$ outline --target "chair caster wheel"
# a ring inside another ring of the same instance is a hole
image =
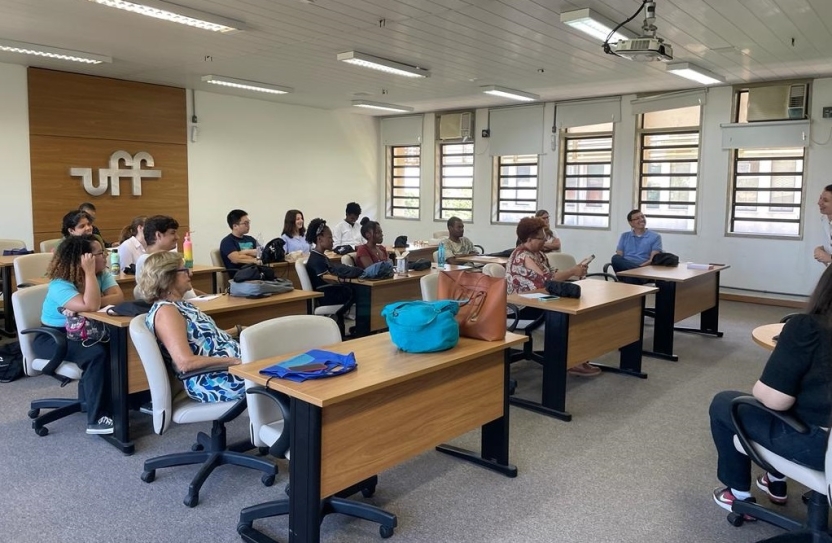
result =
[[[27,414],[30,419],[34,419],[38,417],[40,413],[40,409],[30,409]]]
[[[743,515],[731,512],[728,516],[727,519],[732,526],[739,527],[744,523],[744,519]]]
[[[188,495],[183,501],[184,505],[185,505],[190,508],[194,507],[198,504],[199,500],[199,496],[200,495],[197,494],[193,495]]]
[[[41,437],[48,435],[48,428],[44,427],[38,427],[40,428],[35,428],[35,434]]]
[[[141,475],[141,480],[146,483],[151,483],[155,480],[155,476],[156,474],[155,470],[152,470],[148,471],[144,471]]]
[[[196,443],[191,446],[191,450],[194,452],[198,452],[204,450],[204,446],[198,443]]]
[[[261,481],[264,486],[269,487],[273,485],[275,481],[275,476],[273,475],[264,475],[261,477]]]
[[[361,488],[361,493],[364,498],[371,498],[374,494],[376,489],[375,485],[367,487]]]
[[[238,534],[242,534],[248,530],[252,529],[253,527],[253,523],[249,522],[241,522],[237,524],[237,530]]]
[[[287,483],[284,489],[285,494],[288,496],[290,495],[290,485]]]
[[[265,456],[269,454],[269,447],[258,447],[258,455],[261,456]]]
[[[389,538],[394,535],[394,527],[387,526],[383,525],[381,525],[379,529],[379,531],[381,538],[385,539]]]

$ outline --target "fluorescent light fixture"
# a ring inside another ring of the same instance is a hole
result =
[[[402,113],[414,111],[414,108],[410,107],[364,100],[352,100],[352,106],[371,109],[394,112],[400,112]]]
[[[373,69],[401,76],[414,78],[419,77],[429,77],[430,73],[428,70],[373,56],[355,51],[348,51],[337,54],[337,60],[346,62],[350,64]]]
[[[0,51],[11,52],[44,57],[48,58],[78,62],[90,64],[111,63],[112,57],[70,50],[29,43],[0,39]]]
[[[725,82],[724,78],[709,71],[687,62],[665,64],[666,71],[678,76],[692,80],[705,85],[711,85]]]
[[[493,85],[480,87],[483,92],[490,95],[502,97],[525,102],[529,102],[539,100],[540,96],[535,94],[507,88]]]
[[[207,75],[202,77],[202,81],[213,84],[246,90],[274,94],[286,94],[295,91],[292,88],[284,87],[258,82],[245,80],[222,76],[212,75]]]
[[[139,3],[122,0],[89,0],[89,1],[103,5],[163,20],[177,23],[201,29],[224,33],[245,30],[248,26],[239,21],[197,10],[161,0],[143,0]]]
[[[587,34],[599,40],[604,41],[610,33],[618,24],[611,21],[605,18],[589,8],[577,10],[561,13],[561,22]],[[622,27],[615,32],[610,39],[610,43],[616,43],[621,40],[631,39],[637,36]]]

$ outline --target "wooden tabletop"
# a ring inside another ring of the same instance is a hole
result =
[[[343,354],[355,352],[357,369],[341,376],[306,381],[302,383],[276,378],[269,378],[259,373],[261,369],[288,359],[305,351],[301,351],[228,368],[231,373],[317,406],[323,407],[345,401],[357,396],[381,389],[488,354],[501,351],[508,347],[521,344],[529,339],[524,335],[507,333],[504,340],[489,342],[461,337],[456,347],[446,351],[431,353],[406,353],[398,349],[392,342],[388,333],[382,333],[324,347],[322,349]]]
[[[300,290],[295,290],[287,293],[277,294],[264,298],[252,299],[232,296],[224,294],[202,301],[197,298],[188,300],[205,313],[212,316],[233,311],[238,311],[246,309],[312,299],[322,297],[322,293]],[[103,312],[83,312],[85,317],[118,327],[128,327],[132,317],[113,316]]]
[[[508,263],[508,257],[483,255],[470,255],[468,256],[459,256],[453,257],[455,262],[468,262],[482,264],[495,263],[504,266]]]
[[[22,255],[8,255],[4,256],[0,255],[0,267],[11,267],[13,264],[14,259]]]
[[[574,283],[581,286],[581,298],[560,298],[555,300],[543,301],[526,298],[518,294],[508,295],[507,302],[517,305],[531,307],[575,315],[633,298],[659,291],[656,287],[641,286],[612,281],[605,281],[589,279],[583,279]],[[541,289],[533,292],[546,292]]]
[[[711,268],[706,270],[698,269],[688,269],[685,262],[676,267],[660,266],[650,265],[619,272],[615,275],[650,280],[657,280],[675,282],[683,282],[700,276],[715,273],[731,267],[730,265],[720,264],[713,264]]]
[[[357,279],[351,279],[347,281],[351,284],[358,284],[368,286],[384,286],[403,282],[416,281],[420,280],[423,276],[441,272],[439,271],[451,271],[471,269],[471,266],[459,265],[450,265],[444,270],[437,268],[435,263],[430,269],[416,271],[411,269],[405,274],[395,274],[392,278],[376,280]],[[332,274],[325,274],[321,277],[328,282],[335,283],[341,281],[338,277]]]
[[[768,350],[772,350],[776,347],[776,342],[773,338],[781,333],[784,325],[783,323],[777,323],[773,324],[768,324],[757,327],[752,332],[752,337],[755,343]]]

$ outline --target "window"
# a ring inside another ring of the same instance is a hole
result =
[[[439,143],[438,176],[438,193],[436,219],[445,220],[455,215],[464,221],[470,222],[473,218],[474,143]]]
[[[387,217],[392,218],[419,219],[420,213],[420,146],[388,146],[387,173],[387,185],[388,189],[387,200]]]
[[[560,224],[570,226],[609,227],[613,122],[604,124],[573,127],[561,131],[561,193]]]
[[[495,205],[492,220],[499,223],[517,223],[521,218],[534,215],[537,208],[538,171],[538,155],[513,155],[494,157],[495,168],[494,175],[495,184],[493,201]]]
[[[695,222],[698,180],[700,105],[640,114],[638,138],[639,151],[638,206],[649,218],[651,228],[669,230],[691,232],[695,231]]]

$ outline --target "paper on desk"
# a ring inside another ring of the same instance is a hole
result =
[[[110,304],[98,310],[97,312],[107,313],[108,309],[112,308],[115,306],[111,304]]]
[[[540,293],[533,293],[521,294],[518,296],[525,298],[532,299],[536,299],[545,298],[543,297],[551,298],[551,295],[547,292],[544,292]]]
[[[204,295],[189,299],[188,302],[198,302],[212,300],[219,297],[221,295],[217,294],[213,294],[211,295]]]
[[[701,264],[690,262],[687,263],[687,268],[690,269],[705,270],[709,270],[714,268],[714,266],[709,264]]]

